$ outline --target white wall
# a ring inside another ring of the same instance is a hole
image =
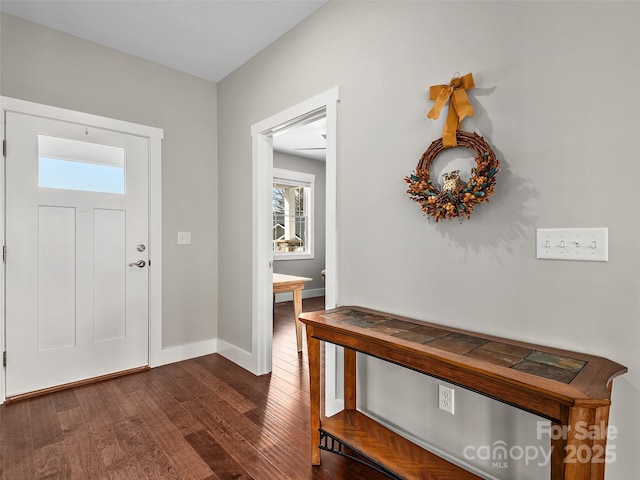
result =
[[[326,170],[324,162],[274,151],[273,161],[274,167],[299,172],[307,173],[315,175],[313,207],[314,259],[288,260],[274,260],[273,272],[278,273],[308,277],[314,280],[305,283],[305,291],[309,292],[313,290],[324,289],[324,283],[321,276],[321,272],[325,267],[325,196]]]
[[[218,232],[217,209],[217,89],[216,84],[2,13],[1,20],[1,91],[2,95],[157,127],[165,129],[162,149],[163,231],[163,349],[175,348],[177,357],[198,353],[215,345],[217,333],[217,246]],[[191,231],[193,244],[189,246],[177,245],[177,231]]]
[[[338,304],[355,304],[486,333],[605,356],[629,367],[629,373],[614,382],[611,422],[620,432],[613,444],[618,459],[607,467],[609,480],[636,478],[640,433],[640,355],[637,347],[640,336],[640,255],[632,246],[639,232],[634,181],[640,175],[640,90],[632,81],[640,76],[640,4],[627,2],[331,2],[218,84],[220,196],[230,195],[242,178],[249,185],[251,174],[250,125],[336,85],[340,86],[338,173]],[[477,114],[463,125],[466,130],[478,129],[490,140],[503,165],[492,202],[475,208],[471,221],[431,223],[405,193],[404,176],[412,171],[425,148],[441,135],[442,123],[427,119],[429,84],[446,83],[455,72],[473,72],[477,87],[470,95]],[[457,414],[453,418],[436,410],[436,382],[373,360],[361,366],[367,384],[362,386],[361,406],[461,459],[465,445],[489,445],[498,440],[521,446],[536,444],[536,418],[466,392],[457,392]],[[220,339],[250,351],[251,343],[251,197],[238,198],[233,211],[220,210],[220,222]],[[535,260],[535,227],[577,227],[608,226],[610,246],[608,263],[557,262]],[[547,479],[548,468],[511,461],[509,469],[491,469],[491,462],[474,462],[499,478]]]

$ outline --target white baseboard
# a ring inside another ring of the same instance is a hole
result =
[[[325,294],[325,288],[319,288],[317,289],[306,289],[302,291],[302,299],[324,296]],[[275,302],[278,303],[290,301],[293,301],[293,292],[284,292],[282,293],[277,293],[275,297]]]
[[[218,339],[210,339],[204,341],[172,347],[168,347],[161,350],[155,354],[153,361],[150,367],[156,367],[185,360],[209,354],[217,353],[218,347]]]
[[[222,356],[235,363],[246,370],[256,375],[257,366],[256,365],[256,360],[251,353],[241,349],[236,346],[222,340],[218,340],[218,353]]]

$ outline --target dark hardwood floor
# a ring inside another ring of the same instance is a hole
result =
[[[286,302],[275,306],[273,358],[273,373],[258,378],[218,355],[210,355],[153,369],[148,371],[4,405],[0,409],[0,478],[10,480],[47,479],[220,479],[284,479],[379,480],[385,477],[370,469],[343,457],[322,452],[322,466],[310,466],[308,373],[306,353],[299,355],[296,350],[292,303]],[[324,298],[304,300],[302,309],[310,311],[323,309]]]

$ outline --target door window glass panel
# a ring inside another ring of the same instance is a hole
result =
[[[125,174],[124,169],[125,153],[124,148],[43,135],[38,135],[38,142],[38,183],[38,187],[121,194],[125,194]]]

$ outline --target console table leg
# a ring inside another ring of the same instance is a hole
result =
[[[320,341],[312,337],[313,333],[313,326],[307,326],[306,331],[309,368],[310,386],[310,406],[311,428],[311,455],[312,465],[318,465],[321,463],[320,456],[320,410]]]
[[[591,480],[604,480],[605,476],[605,467],[607,456],[607,446],[608,422],[610,406],[596,408],[595,425],[597,426],[596,437],[594,440],[593,447],[594,455],[592,458],[592,465]]]
[[[345,347],[344,350],[344,409],[356,410],[356,351]]]
[[[596,409],[575,406],[569,408],[569,413],[567,435],[567,442],[565,454],[565,459],[564,480],[596,480],[592,475],[592,463],[595,452],[593,447],[594,443],[585,432],[595,425],[596,415]]]
[[[561,435],[554,435],[551,440],[551,480],[563,480],[565,477],[565,455],[567,443],[565,438]],[[560,432],[562,431],[562,424],[555,422],[551,422],[553,431]]]

